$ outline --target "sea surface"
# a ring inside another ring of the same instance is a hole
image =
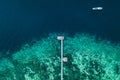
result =
[[[120,1],[118,0],[11,0],[0,0],[0,52],[6,53],[8,51],[12,53],[13,52],[19,50],[20,47],[26,43],[27,43],[33,40],[37,40],[41,38],[45,35],[51,33],[70,33],[68,34],[73,35],[76,33],[86,33],[90,34],[95,35],[104,39],[106,39],[114,43],[116,43],[120,42]],[[103,10],[99,11],[95,11],[91,9],[94,7],[103,7]]]

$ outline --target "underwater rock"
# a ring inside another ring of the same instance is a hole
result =
[[[120,67],[118,67],[120,64],[120,58],[119,54],[120,50],[120,46],[114,45],[116,44],[111,43],[106,40],[101,40],[97,41],[95,37],[88,34],[77,34],[72,37],[66,36],[64,42],[64,56],[68,58],[68,61],[64,63],[64,79],[67,80],[111,80],[109,79],[119,80],[120,78],[120,72],[117,70],[120,70]],[[27,47],[21,48],[21,50],[13,54],[11,59],[4,58],[0,60],[0,80],[46,80],[60,80],[60,43],[57,39],[57,34],[53,35],[51,35],[39,41],[37,41],[31,46],[27,45]],[[8,73],[8,76],[5,74]],[[72,77],[71,75],[72,73]]]

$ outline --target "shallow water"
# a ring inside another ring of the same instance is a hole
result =
[[[115,46],[119,44],[120,42],[120,17],[119,0],[110,1],[92,0],[93,1],[87,0],[82,0],[84,1],[76,0],[58,0],[60,1],[52,0],[41,0],[37,1],[29,0],[15,0],[11,1],[7,0],[1,0],[0,3],[0,57],[1,63],[8,61],[9,62],[9,57],[12,62],[12,58],[13,54],[16,54],[20,52],[25,44],[30,44],[25,47],[25,49],[29,47],[30,46],[34,47],[33,46],[36,42],[42,39],[47,37],[51,33],[55,33],[52,36],[57,33],[63,34],[63,33],[67,34],[66,38],[65,39],[68,37],[72,37],[74,41],[74,35],[78,33],[83,34],[83,33],[88,34],[91,36],[96,36],[94,37],[98,40],[94,40],[99,43],[99,40],[102,44],[102,40],[104,44],[109,43],[115,43]],[[17,63],[11,62],[10,61],[10,70]],[[101,7],[104,9],[100,10],[91,10],[95,7]],[[112,53],[107,49],[102,49],[104,54],[104,50],[105,50],[105,53]],[[77,54],[73,56],[69,55],[68,56],[74,60],[78,59],[74,58]],[[68,76],[69,75],[65,75],[66,79],[70,79],[70,78],[67,78]],[[74,79],[78,80],[80,80],[75,78],[75,77],[70,80],[75,80]],[[31,70],[33,66],[29,65]],[[118,49],[114,51],[119,51],[119,47]],[[30,70],[28,69],[30,68],[26,67],[24,68]],[[16,78],[20,80],[20,79],[21,78],[17,77]],[[69,63],[65,65],[71,64],[71,60],[70,63]],[[102,47],[104,47],[103,43],[102,45],[101,43]],[[8,58],[8,59],[1,59],[3,58]],[[28,77],[27,73],[25,77]],[[4,79],[7,80],[4,78],[0,78],[0,79]],[[70,45],[74,45],[76,44],[72,44]],[[25,52],[23,51],[23,53],[27,53]],[[78,55],[79,57],[80,59],[80,55]],[[75,48],[76,46],[72,47]],[[22,67],[19,68],[22,69]],[[33,71],[37,71],[35,70],[33,70]],[[70,73],[72,73],[71,70]],[[104,42],[106,39],[105,43]],[[45,48],[47,47],[46,45]],[[67,66],[70,67],[72,66]],[[17,71],[20,69],[16,70]],[[79,66],[78,64],[76,63]]]

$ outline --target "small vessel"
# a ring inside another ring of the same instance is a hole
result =
[[[98,10],[96,11],[101,10],[104,8],[102,7],[93,7],[92,10]]]

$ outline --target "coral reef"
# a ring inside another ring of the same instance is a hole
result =
[[[96,40],[95,36],[92,36],[88,34],[77,34],[71,37],[67,37],[69,36],[62,34],[65,36],[66,36],[64,42],[64,56],[68,58],[68,62],[65,62],[64,65],[64,80],[120,80],[120,55],[119,57],[120,50],[120,46],[112,43],[110,41],[104,40]],[[61,35],[59,34],[50,34],[48,37],[44,38],[43,38],[39,41],[37,41],[33,44],[27,44],[22,47],[21,50],[18,51],[13,54],[11,58],[7,58],[5,57],[1,59],[0,60],[0,80],[60,80],[60,42],[56,39],[57,35]]]

